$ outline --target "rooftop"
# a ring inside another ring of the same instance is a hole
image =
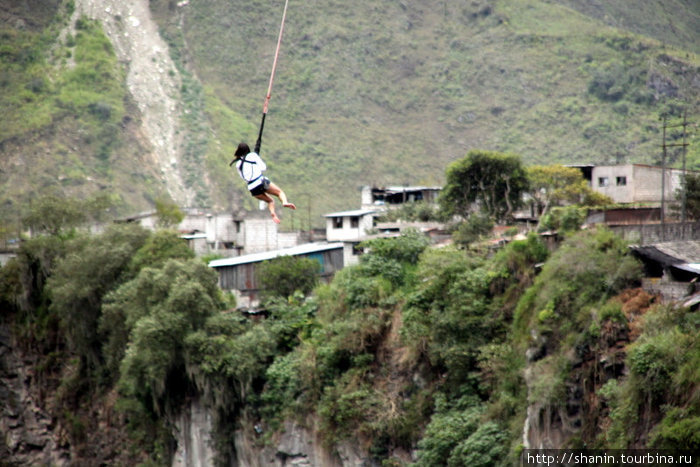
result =
[[[213,268],[260,262],[283,256],[290,256],[321,252],[333,249],[343,248],[343,243],[339,242],[332,243],[310,243],[288,248],[239,256],[210,261],[208,266]]]

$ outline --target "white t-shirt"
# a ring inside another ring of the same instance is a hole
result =
[[[262,184],[263,180],[262,172],[266,170],[266,165],[257,153],[253,152],[249,152],[244,158],[240,159],[236,162],[236,166],[242,179],[248,183],[248,189],[250,190]]]

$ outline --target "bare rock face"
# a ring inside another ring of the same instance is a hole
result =
[[[212,435],[213,430],[212,417],[209,410],[196,399],[182,412],[175,422],[175,436],[177,443],[177,449],[173,458],[172,467],[205,467],[214,465],[215,452],[213,448]]]
[[[11,335],[5,325],[0,325],[0,432],[4,437],[0,441],[0,459],[8,465],[50,465],[59,467],[69,465],[70,452],[59,445],[59,438],[55,432],[51,417],[39,406],[30,390],[32,377],[31,367],[12,346]]]
[[[119,0],[77,0],[74,20],[81,15],[100,21],[115,50],[116,55],[127,70],[127,86],[139,109],[142,120],[142,130],[151,146],[151,156],[160,170],[162,179],[165,183],[172,197],[182,205],[191,205],[194,195],[185,185],[181,166],[179,120],[181,112],[179,88],[181,84],[179,74],[169,54],[168,46],[160,35],[156,24],[151,15],[148,0],[125,1]]]

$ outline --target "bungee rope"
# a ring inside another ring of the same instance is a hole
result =
[[[259,154],[262,142],[262,138],[265,120],[271,95],[273,83],[277,65],[282,39],[286,17],[289,0],[285,0],[285,4],[282,17],[273,63],[267,93],[264,101],[262,117],[257,141],[256,142],[254,151]],[[235,161],[235,158],[229,165],[231,166]]]

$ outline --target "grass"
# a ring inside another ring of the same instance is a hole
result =
[[[700,98],[693,84],[700,69],[697,2],[640,0],[634,9],[622,0],[613,0],[599,7],[568,0],[486,0],[451,2],[442,0],[387,2],[316,0],[290,4],[261,152],[270,168],[268,174],[294,201],[312,197],[311,216],[319,226],[325,213],[359,206],[361,185],[443,184],[445,167],[474,148],[519,154],[527,164],[636,162],[657,163],[660,158],[660,113],[686,109],[692,119],[700,113]],[[43,30],[0,30],[0,110],[4,115],[0,138],[9,152],[9,141],[33,154],[38,146],[62,146],[79,155],[85,175],[121,192],[133,207],[148,204],[161,191],[160,175],[133,133],[140,117],[125,88],[123,71],[101,30],[89,22],[79,22],[87,28],[54,49],[58,28],[66,23],[65,11]],[[262,0],[246,2],[245,7],[222,0],[197,1],[172,10],[165,0],[149,2],[183,79],[183,135],[185,182],[196,191],[198,202],[222,208],[253,205],[233,170],[227,164],[238,141],[256,139],[283,7]],[[0,197],[6,202],[22,190],[0,173]],[[56,179],[62,172],[53,163],[32,163],[43,178]],[[700,169],[700,146],[690,144],[687,166]],[[63,65],[69,58],[77,60],[75,69]],[[678,151],[670,158],[681,165]],[[134,156],[141,170],[134,172]]]
[[[292,197],[311,191],[329,193],[314,210],[351,208],[358,204],[361,184],[442,184],[445,166],[471,149],[490,149],[521,154],[527,163],[583,162],[606,163],[613,161],[653,162],[658,156],[658,117],[668,98],[651,103],[634,101],[634,90],[644,90],[648,76],[665,67],[658,62],[664,52],[697,69],[698,57],[689,52],[674,52],[654,39],[602,24],[597,18],[570,8],[563,2],[544,2],[537,0],[504,0],[493,2],[406,2],[388,5],[356,2],[350,8],[338,2],[308,2],[290,6],[265,132],[263,153],[278,181]],[[218,135],[233,135],[233,127],[242,129],[240,118],[256,126],[270,71],[281,11],[257,2],[244,9],[219,0],[190,4],[184,35],[197,61],[198,75],[213,89],[214,97],[236,112],[236,118],[213,123]],[[620,63],[637,78],[623,98],[614,102],[603,101],[587,90],[594,74],[609,63]],[[672,68],[664,78],[678,83],[688,108],[697,110],[698,100],[678,68]],[[230,146],[236,139],[255,139],[255,126],[236,138],[222,143]]]

